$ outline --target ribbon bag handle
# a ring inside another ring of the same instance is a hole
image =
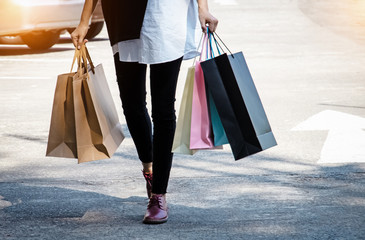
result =
[[[225,52],[224,50],[215,37],[216,36],[217,36],[219,40],[224,46],[232,56],[234,59],[234,56],[230,50],[226,45],[221,39],[217,33],[216,32],[212,33],[213,38],[216,44],[218,50],[218,45],[220,49],[224,52]]]
[[[204,34],[204,39],[203,41],[201,54],[199,60],[200,61],[201,61],[203,57],[204,52],[206,56],[204,60],[208,60],[209,59],[214,58],[214,51],[213,53],[211,46],[210,48],[209,37],[210,39],[209,33],[209,29],[207,26],[207,33]],[[205,53],[204,51],[205,49]]]
[[[211,58],[214,58],[215,57],[214,52],[212,45],[212,34],[209,30],[208,28],[208,32],[209,46],[211,54]],[[218,56],[219,54],[220,56],[220,51],[217,45]]]
[[[197,48],[197,51],[199,51],[199,49],[205,36],[203,32],[202,34]],[[198,55],[196,57],[195,55],[192,66],[195,66],[196,59]]]
[[[208,50],[206,46],[207,42],[207,34],[204,34],[202,45],[201,54],[200,53],[199,61],[202,61],[203,56],[206,52],[206,58],[208,58]]]
[[[231,51],[221,39],[215,32],[211,32],[207,26],[207,33],[202,33],[202,36],[199,42],[198,49],[202,46],[201,53],[198,61],[202,61],[204,54],[206,55],[205,60],[216,57],[215,56],[213,46],[214,43],[215,44],[217,50],[217,54],[220,55],[225,52],[223,48],[217,40],[215,36],[217,36],[220,41],[225,47],[233,57],[234,57]],[[195,56],[193,63],[194,66],[196,61],[196,57]],[[213,43],[212,42],[213,40],[215,42]]]
[[[224,53],[224,51],[216,40],[214,36],[214,32],[209,31],[209,36],[210,48],[214,58],[214,52],[212,44],[212,40],[213,38],[217,51],[218,55],[221,55],[222,54],[221,51]]]

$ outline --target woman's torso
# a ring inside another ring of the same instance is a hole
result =
[[[149,64],[153,64],[171,61],[184,56],[184,59],[189,59],[197,55],[196,46],[201,34],[198,18],[197,0],[180,0],[176,1],[168,0],[148,0],[141,31],[140,38],[138,39],[123,41],[113,45],[113,53],[119,52],[120,60],[122,61],[137,62]]]

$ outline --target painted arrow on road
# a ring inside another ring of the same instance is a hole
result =
[[[318,163],[336,163],[365,162],[365,118],[345,113],[330,110],[326,110],[315,115],[309,118],[292,129],[294,131],[303,131],[328,130],[329,132],[326,140],[322,149],[320,158]]]

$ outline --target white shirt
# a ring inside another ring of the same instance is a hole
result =
[[[198,17],[198,9],[197,0],[148,0],[140,36],[140,39],[128,40],[117,43],[112,46],[113,54],[119,53],[120,61],[129,62],[137,62],[145,64],[154,64],[172,61],[184,56],[184,59],[189,59],[198,55],[197,47],[201,34],[201,29]]]

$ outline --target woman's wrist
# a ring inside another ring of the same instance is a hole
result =
[[[199,6],[198,11],[200,15],[204,14],[209,13],[208,7],[200,7]]]
[[[218,22],[218,21],[215,17],[211,15],[209,11],[208,6],[207,0],[198,0],[198,10],[200,23],[202,28],[203,32],[206,32],[207,30],[206,25],[209,25],[209,30],[213,32],[214,32],[217,26]]]
[[[208,6],[207,0],[198,0],[198,9],[200,13],[200,11],[204,12],[209,11]]]
[[[87,28],[88,30],[89,26],[89,23],[84,21],[80,21],[80,22],[78,26],[80,28]]]

